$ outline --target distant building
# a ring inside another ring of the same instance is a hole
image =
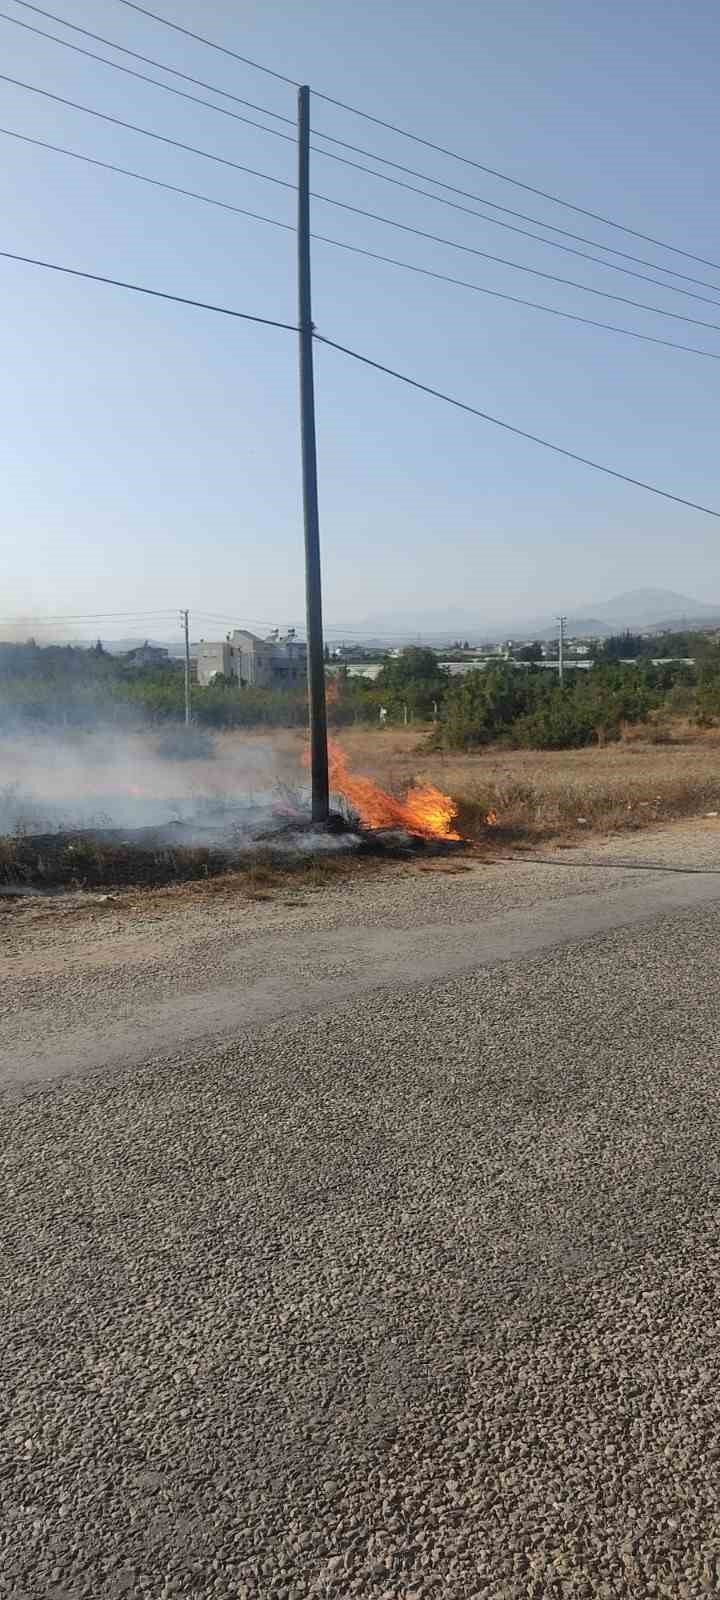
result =
[[[246,630],[237,629],[224,640],[219,642],[201,641],[196,648],[197,678],[199,686],[208,686],[219,676],[235,680],[243,686],[270,688],[295,686],[304,682],[306,674],[306,645],[296,639],[293,629],[283,636],[276,631],[269,638],[263,639]]]
[[[365,662],[348,664],[345,668],[348,678],[361,677],[373,681],[377,678],[382,670],[384,662]]]
[[[167,648],[153,645],[146,640],[142,645],[128,651],[123,658],[125,662],[130,668],[138,669],[170,665],[169,652]]]

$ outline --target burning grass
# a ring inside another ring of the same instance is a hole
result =
[[[412,781],[403,798],[390,793],[369,775],[350,771],[348,755],[337,741],[331,739],[329,748],[330,784],[332,793],[346,801],[352,812],[367,829],[399,829],[424,839],[435,840],[459,840],[461,836],[453,827],[457,810],[456,803],[433,783]]]
[[[361,851],[321,850],[308,835],[301,849],[279,839],[247,848],[218,838],[210,843],[134,840],[118,835],[51,834],[0,839],[0,884],[52,889],[73,888],[146,887],[227,879],[252,898],[270,898],[285,885],[318,885],[378,868],[393,855],[406,853],[392,830],[411,829],[421,850],[451,851],[458,836],[483,847],[568,842],[595,832],[622,832],[707,813],[720,813],[720,735],[696,733],[678,723],[663,729],[662,743],[631,728],[618,744],[564,752],[502,751],[496,748],[465,756],[429,750],[423,729],[348,729],[333,752],[333,788],[345,794],[348,807],[361,815],[368,829]],[[303,735],[288,730],[280,735],[256,735],[251,742],[250,769],[271,762],[288,783],[275,791],[291,813],[304,751]],[[238,772],[241,741],[227,734],[221,742],[217,778]]]
[[[564,841],[596,832],[636,831],[650,825],[720,811],[720,736],[715,732],[699,733],[678,722],[664,728],[662,742],[632,727],[618,744],[557,752],[487,750],[466,756],[425,750],[416,730],[394,730],[383,736],[354,730],[342,739],[351,760],[390,788],[402,789],[412,782],[434,782],[453,797],[457,807],[456,829],[467,838],[511,843]]]

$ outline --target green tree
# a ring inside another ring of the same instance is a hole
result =
[[[544,659],[543,644],[539,641],[534,641],[519,647],[513,652],[515,660],[533,663],[539,662]]]
[[[609,636],[600,647],[598,654],[600,660],[615,661],[625,659],[634,659],[645,653],[646,640],[641,635],[632,633],[629,629],[621,633]]]
[[[386,661],[376,679],[376,686],[382,693],[384,701],[393,716],[397,716],[406,705],[412,715],[427,719],[433,715],[433,705],[442,703],[448,690],[449,674],[439,664],[436,652],[430,649],[413,646],[403,650],[401,654]]]

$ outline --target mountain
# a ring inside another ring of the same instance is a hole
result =
[[[548,638],[557,636],[557,618],[550,616],[523,616],[517,613],[503,622],[490,624],[483,618],[480,604],[475,611],[453,606],[444,610],[376,615],[364,618],[362,622],[344,625],[348,639],[360,635],[372,643],[424,642],[439,645],[466,638],[475,643],[482,639],[490,641],[505,638]],[[596,601],[574,608],[566,607],[568,634],[602,637],[627,629],[641,630],[655,626],[682,628],[693,622],[710,626],[720,619],[720,605],[705,604],[673,591],[656,588],[641,588],[618,595],[608,601]],[[340,626],[332,629],[332,638],[339,638]]]
[[[373,649],[421,642],[441,649],[457,640],[467,639],[473,644],[509,639],[557,638],[558,618],[550,614],[530,616],[517,612],[505,620],[490,623],[484,618],[481,601],[476,608],[453,606],[435,610],[375,614],[353,622],[336,623],[329,619],[326,634],[329,644],[358,639]],[[568,634],[601,638],[628,628],[636,631],[651,628],[679,630],[691,624],[720,626],[720,604],[706,604],[670,590],[646,587],[627,592],[605,601],[595,601],[573,608],[565,604]],[[103,641],[112,654],[124,652],[143,643],[142,637]],[[172,658],[183,656],[182,642],[153,639],[150,643],[164,643]],[[299,626],[297,636],[303,640],[306,631]],[[223,632],[220,627],[216,632],[219,638]]]
[[[145,641],[156,647],[167,649],[171,658],[180,657],[184,654],[184,645],[176,640],[164,641],[153,638],[146,640],[140,637],[119,639],[105,639],[101,642],[108,654],[115,655],[127,654],[130,650],[141,647]],[[87,647],[92,647],[93,641],[83,641]]]
[[[717,616],[719,608],[717,604],[709,605],[669,590],[648,587],[629,591],[606,601],[579,608],[584,615],[591,615],[614,627],[647,627],[671,619],[687,621]]]

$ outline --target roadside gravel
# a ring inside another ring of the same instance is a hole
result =
[[[296,1600],[309,1595],[393,1599],[717,1594],[720,1587],[720,1070],[720,912],[707,908],[458,980],[356,999],[320,1016],[282,1021],[237,1038],[229,1048],[176,1055],[106,1079],[54,1085],[0,1111],[4,1214],[0,1261],[4,1540],[0,1594],[33,1600],[185,1595]]]
[[[584,848],[500,861],[472,858],[420,868],[389,865],[382,874],[316,890],[284,888],[267,901],[249,901],[241,887],[192,885],[163,891],[123,891],[114,896],[85,896],[16,904],[0,913],[0,980],[3,990],[0,1053],[18,1054],[41,1038],[48,1049],[81,1022],[92,1032],[134,1015],[145,1005],[230,986],[249,988],[275,966],[289,988],[311,969],[332,980],[358,970],[362,953],[352,948],[351,930],[405,934],[427,927],[429,950],[446,930],[471,929],[515,910],[530,920],[569,896],[595,898],[600,891],[618,895],[649,880],[644,864],[720,870],[720,823],[705,822],[606,841],[592,841]]]

